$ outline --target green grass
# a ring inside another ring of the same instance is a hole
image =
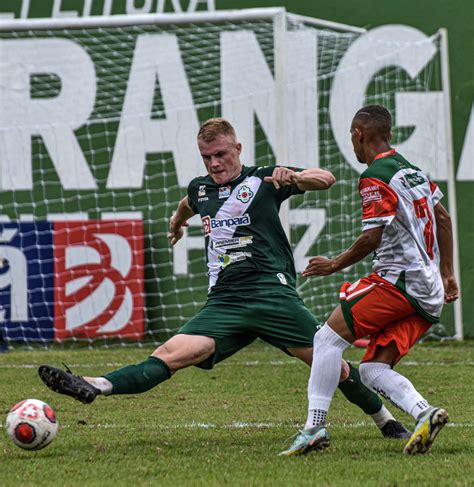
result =
[[[141,361],[151,349],[116,348],[107,350],[15,351],[0,356],[0,409],[5,415],[13,404],[24,398],[39,398],[51,404],[59,416],[60,428],[57,438],[46,449],[35,452],[24,451],[14,446],[2,430],[0,461],[0,486],[41,486],[243,485],[400,486],[473,486],[474,472],[473,410],[474,396],[473,384],[474,342],[462,344],[433,344],[417,346],[399,367],[432,403],[448,408],[452,423],[442,431],[430,453],[424,456],[408,457],[402,455],[403,441],[383,439],[371,420],[337,393],[329,417],[332,441],[330,449],[303,457],[289,458],[277,457],[277,453],[289,445],[289,438],[306,418],[306,384],[310,368],[276,350],[260,343],[250,347],[209,371],[193,368],[180,372],[170,381],[143,395],[100,397],[91,405],[86,406],[47,390],[36,376],[36,366],[42,363],[68,364],[77,372],[86,375],[97,375],[126,364]],[[411,418],[389,406],[395,415],[411,427]],[[359,360],[363,352],[353,349],[347,355],[354,361]]]

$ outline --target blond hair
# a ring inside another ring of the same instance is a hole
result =
[[[212,142],[220,136],[231,136],[236,142],[236,134],[234,129],[232,125],[226,119],[222,118],[211,118],[204,122],[201,126],[197,136],[197,139],[207,143]]]

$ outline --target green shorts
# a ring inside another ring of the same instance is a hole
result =
[[[272,345],[288,353],[288,348],[312,347],[314,335],[321,324],[304,304],[295,291],[288,289],[276,290],[258,290],[247,296],[222,296],[209,298],[204,307],[194,317],[178,330],[178,334],[185,334],[211,337],[215,339],[216,349],[213,355],[196,366],[206,369],[210,369],[217,363],[232,355],[259,338]]]

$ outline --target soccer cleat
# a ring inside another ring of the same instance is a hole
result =
[[[320,450],[328,447],[330,443],[329,434],[325,427],[320,425],[310,428],[301,430],[297,435],[293,443],[290,448],[280,453],[279,456],[293,456],[306,454],[313,450]]]
[[[417,421],[414,432],[404,448],[403,452],[408,455],[423,454],[428,451],[440,430],[446,425],[449,419],[448,413],[443,408],[432,408]]]
[[[47,365],[41,365],[38,370],[39,376],[48,388],[58,393],[67,395],[85,404],[93,402],[95,400],[96,396],[100,394],[100,390],[87,382],[81,376],[73,375],[70,369],[66,366],[67,371]]]
[[[389,420],[380,430],[382,434],[385,438],[396,439],[407,439],[411,437],[411,432],[406,429],[401,422],[394,420]]]

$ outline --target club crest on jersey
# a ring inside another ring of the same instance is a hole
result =
[[[204,185],[200,185],[198,191],[198,197],[204,197],[206,194],[206,186]]]
[[[254,195],[253,191],[248,186],[244,185],[239,188],[236,198],[243,203],[247,203]]]
[[[231,186],[225,186],[219,188],[219,196],[218,194],[219,199],[227,198],[230,196],[231,192]]]
[[[202,222],[205,236],[207,236],[211,234],[213,230],[223,227],[233,228],[233,227],[250,225],[251,221],[249,214],[243,214],[245,215],[234,217],[221,219],[213,218],[207,215],[202,218]]]

